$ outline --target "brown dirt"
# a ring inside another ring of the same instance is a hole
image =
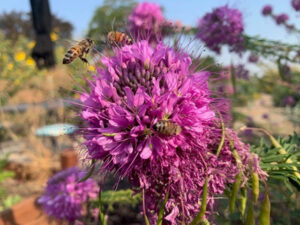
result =
[[[243,107],[236,107],[235,110],[253,119],[254,123],[268,130],[273,134],[282,135],[287,135],[291,134],[295,131],[300,133],[300,127],[295,125],[290,119],[286,109],[278,107],[274,107],[272,103],[272,98],[270,95],[262,94],[260,98],[252,102],[249,102],[247,106]],[[238,129],[246,124],[238,122],[234,124],[234,129]],[[263,117],[267,114],[267,118]]]

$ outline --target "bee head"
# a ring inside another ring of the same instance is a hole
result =
[[[93,45],[94,43],[95,42],[91,39],[89,38],[85,39],[89,42],[89,44]]]

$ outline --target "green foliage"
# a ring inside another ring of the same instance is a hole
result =
[[[21,201],[21,197],[18,195],[9,195],[11,196],[7,196],[3,201],[1,206],[0,204],[0,211],[1,211],[5,209],[9,208],[18,203]]]
[[[263,138],[258,146],[251,146],[251,150],[259,155],[261,159],[260,165],[262,169],[268,173],[269,177],[268,181],[272,182],[274,179],[282,181],[289,190],[293,193],[293,186],[300,190],[300,178],[295,172],[299,171],[300,165],[299,161],[300,151],[300,138],[296,132],[294,135],[291,135],[287,138],[281,138],[281,137],[277,139],[278,143],[282,146],[282,148],[276,147],[267,143]],[[287,152],[282,155],[279,151],[283,148]]]
[[[19,37],[24,36],[25,36],[30,39],[34,39],[35,37],[30,13],[18,12],[13,11],[9,12],[5,12],[0,15],[0,29],[3,33],[4,34],[6,39],[12,40],[13,42],[17,41]],[[58,34],[61,38],[71,38],[72,31],[73,29],[73,25],[69,22],[59,18],[55,15],[52,15],[52,23],[53,31]]]
[[[287,61],[292,62],[296,62],[296,63],[300,61],[298,54],[300,50],[300,46],[298,45],[289,44],[282,42],[278,41],[274,41],[265,39],[258,36],[251,37],[251,36],[244,35],[245,41],[245,48],[250,51],[258,55],[260,55],[270,59],[274,59],[276,60],[279,58],[284,59]]]
[[[96,40],[102,39],[106,36],[109,31],[114,30],[123,30],[124,26],[126,25],[126,21],[128,16],[131,12],[135,4],[135,0],[105,0],[102,7],[97,8],[92,19],[89,25],[89,29],[86,35]]]
[[[6,193],[6,191],[1,185],[8,178],[14,177],[14,173],[11,171],[5,171],[5,168],[4,168],[7,163],[7,157],[9,156],[6,156],[1,159],[0,158],[0,211],[4,210],[4,209],[8,208],[17,203],[21,200],[21,197],[17,195],[11,195],[7,196]]]
[[[134,208],[141,203],[141,197],[138,193],[134,195],[133,191],[129,189],[125,189],[127,190],[109,191],[103,191],[101,195],[101,201],[104,206],[107,210],[108,211],[113,211],[114,209],[114,207],[117,203],[120,207],[125,206],[130,206]]]

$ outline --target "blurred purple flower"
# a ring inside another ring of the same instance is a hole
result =
[[[269,118],[269,115],[265,113],[262,115],[262,118],[267,119]]]
[[[234,70],[235,68],[234,72],[236,77],[241,79],[248,80],[249,78],[249,71],[244,67],[245,66],[241,64],[237,66],[235,66]]]
[[[296,11],[300,11],[300,0],[292,0],[291,2],[292,6]]]
[[[93,179],[88,179],[80,183],[77,182],[82,178],[81,173],[77,167],[74,167],[69,169],[62,171],[56,174],[48,180],[46,188],[44,194],[38,199],[38,203],[40,203],[47,214],[54,217],[58,219],[64,219],[70,222],[73,222],[81,217],[83,212],[82,204],[86,202],[89,199],[96,199],[98,195],[99,189],[97,184]]]
[[[249,62],[253,63],[257,63],[259,59],[258,55],[254,54],[251,54],[248,59]]]
[[[144,2],[138,4],[133,11],[129,16],[129,29],[132,35],[137,39],[150,39],[148,40],[153,41],[157,42],[160,38],[163,25],[167,22],[166,21],[162,13],[160,6],[154,3]]]
[[[204,17],[199,20],[198,25],[198,32],[195,36],[200,39],[212,50],[220,54],[221,46],[225,44],[230,45],[230,51],[235,51],[240,53],[243,49],[244,42],[243,33],[244,30],[242,14],[238,9],[232,9],[227,6],[222,6],[224,7],[215,8],[211,13],[207,13]]]
[[[265,6],[264,6],[262,10],[262,14],[266,16],[266,15],[270,15],[272,13],[272,9],[273,10],[271,5],[267,5]]]
[[[282,14],[275,16],[276,23],[279,25],[286,22],[289,18],[287,14],[283,13]]]
[[[296,102],[293,96],[287,96],[283,98],[282,103],[282,104],[284,107],[289,106],[291,107],[295,105]]]
[[[283,75],[286,79],[290,79],[292,75],[291,72],[290,66],[286,64],[284,64],[283,66],[282,64],[281,71]]]

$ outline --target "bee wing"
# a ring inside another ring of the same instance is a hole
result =
[[[67,49],[71,48],[71,47],[76,45],[81,41],[78,41],[70,39],[63,39],[56,41],[56,45],[61,46],[62,46]]]

